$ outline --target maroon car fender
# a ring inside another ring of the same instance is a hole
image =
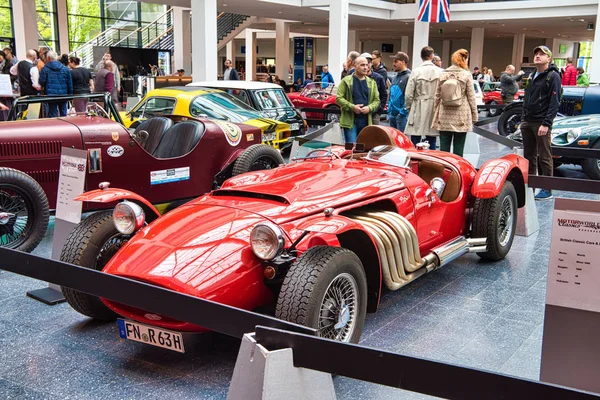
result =
[[[376,312],[379,303],[383,280],[379,255],[375,242],[370,233],[367,232],[361,224],[342,215],[334,215],[330,216],[316,215],[294,225],[292,230],[286,229],[290,234],[292,241],[297,240],[303,232],[312,232],[298,244],[298,250],[302,251],[318,245],[338,246],[346,248],[354,252],[362,262],[367,278],[368,293],[367,298],[367,312]],[[285,224],[281,227],[286,228]]]
[[[525,203],[525,185],[528,181],[528,160],[515,154],[510,154],[501,158],[488,161],[480,168],[475,177],[473,184],[471,188],[471,192],[474,197],[486,199],[492,198],[499,195],[506,180],[511,182],[515,188],[517,195],[518,207],[522,207]]]
[[[138,202],[140,202],[147,206],[150,210],[154,212],[156,217],[160,217],[159,211],[147,200],[134,192],[123,189],[113,188],[108,188],[106,189],[98,189],[84,193],[74,198],[74,200],[86,202],[108,203],[124,199],[132,200]]]

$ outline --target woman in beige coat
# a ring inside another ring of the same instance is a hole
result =
[[[462,156],[467,132],[471,131],[473,123],[478,120],[478,115],[473,84],[473,79],[468,66],[468,51],[464,49],[460,49],[453,53],[452,58],[452,66],[446,69],[441,75],[436,91],[434,113],[432,128],[440,131],[440,150],[449,152],[453,142],[453,153]],[[442,97],[442,86],[446,80],[455,79],[459,82],[462,95],[459,106],[447,106],[443,104]]]
[[[422,136],[426,136],[426,140],[429,142],[431,150],[435,150],[437,138],[439,134],[437,130],[431,128],[433,117],[435,96],[439,78],[442,72],[440,68],[433,64],[434,51],[432,47],[426,46],[421,51],[422,64],[412,71],[406,90],[405,97],[406,107],[409,111],[408,123],[405,132],[407,135],[411,135],[411,140],[415,144],[421,141]]]

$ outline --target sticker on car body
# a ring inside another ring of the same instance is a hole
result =
[[[123,155],[124,153],[124,149],[122,146],[118,145],[111,145],[107,150],[107,154],[112,157],[119,157]]]
[[[240,142],[242,137],[241,134],[241,129],[236,125],[232,123],[224,121],[216,121],[216,120],[212,122],[214,122],[221,128],[225,135],[226,139],[231,146],[237,146]]]
[[[119,132],[112,132],[111,134],[113,141],[118,141],[119,139]]]
[[[246,137],[247,141],[253,141],[254,139],[254,134],[247,134]]]
[[[150,172],[150,181],[151,185],[162,184],[173,182],[181,181],[190,179],[190,167],[182,167],[178,168],[175,168]]]

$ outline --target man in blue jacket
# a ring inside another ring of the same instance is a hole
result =
[[[58,58],[56,51],[49,51],[46,55],[46,63],[40,73],[39,82],[40,86],[44,87],[44,93],[49,96],[56,95],[64,95],[73,93],[72,75],[69,69],[57,60]],[[48,104],[48,117],[66,116],[67,112],[67,101],[63,102],[52,102]]]
[[[323,69],[321,77],[322,87],[324,87],[324,88],[328,86],[328,84],[334,84],[334,79],[332,75],[328,70],[328,66],[327,64],[323,66]]]
[[[388,106],[388,112],[390,122],[390,126],[404,132],[408,121],[408,111],[405,106],[405,94],[407,85],[411,72],[408,68],[409,58],[407,54],[403,52],[399,52],[392,56],[394,69],[397,73],[390,88],[390,94]]]

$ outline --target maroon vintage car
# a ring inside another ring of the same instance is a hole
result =
[[[324,113],[308,112],[306,114],[306,119],[325,119],[331,121],[339,121],[339,107],[336,103],[336,97],[334,89],[334,84],[323,84],[319,82],[309,83],[301,92],[290,93],[287,95],[296,108],[319,108],[324,109]],[[328,113],[325,111],[338,111],[335,113]]]
[[[97,103],[89,103],[88,111],[51,119],[29,119],[36,104],[57,100],[37,97],[18,99],[11,114],[16,121],[5,122],[0,125],[0,245],[31,252],[43,237],[48,219],[48,210],[56,207],[60,157],[62,147],[87,150],[88,156],[85,190],[95,189],[103,182],[136,192],[153,204],[160,204],[163,212],[218,187],[229,177],[252,170],[272,168],[284,162],[279,152],[261,143],[260,128],[227,122],[185,117],[157,117],[147,120],[131,131],[122,125],[116,111],[108,101],[105,108]],[[106,207],[102,203],[84,204],[84,212]],[[103,100],[91,97],[87,100]]]

